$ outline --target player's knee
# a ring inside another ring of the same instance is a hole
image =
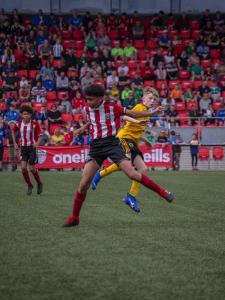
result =
[[[82,193],[87,192],[87,190],[88,190],[90,186],[90,182],[88,181],[84,181],[80,183],[79,188],[79,192],[80,192]]]
[[[138,168],[138,172],[140,172],[142,174],[146,174],[148,170],[149,169],[145,166],[146,167],[143,167],[139,169]]]
[[[130,173],[127,174],[130,179],[132,180],[139,181],[139,177],[140,177],[138,172],[134,169],[128,172]]]
[[[21,168],[22,173],[27,171],[27,167],[23,166]]]

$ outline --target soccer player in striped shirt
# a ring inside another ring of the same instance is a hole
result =
[[[173,199],[172,194],[162,188],[145,175],[137,172],[126,155],[118,137],[115,137],[120,126],[120,117],[124,115],[134,118],[145,117],[149,117],[160,112],[162,107],[158,107],[154,112],[142,111],[132,111],[122,107],[114,103],[104,101],[104,88],[98,85],[94,84],[86,88],[85,92],[87,104],[85,108],[87,114],[88,122],[87,127],[90,126],[91,139],[89,156],[86,162],[78,189],[75,196],[72,215],[71,215],[63,226],[68,227],[79,225],[80,210],[85,200],[87,191],[95,174],[99,169],[105,159],[110,158],[114,163],[118,164],[121,170],[132,180],[139,182],[146,187],[158,193],[170,203]]]
[[[28,171],[28,165],[29,163],[29,168],[37,184],[37,194],[41,194],[43,190],[43,185],[40,179],[39,173],[35,166],[37,159],[37,148],[40,143],[42,139],[40,126],[37,122],[32,120],[33,111],[32,107],[28,106],[29,105],[25,105],[20,108],[21,121],[16,126],[15,130],[19,130],[21,143],[20,142],[21,158],[21,166],[22,174],[24,179],[27,184],[28,189],[27,190],[27,195],[32,195],[33,186],[30,179]],[[18,145],[16,142],[15,135],[14,131],[12,131],[12,137],[15,149],[18,149]]]

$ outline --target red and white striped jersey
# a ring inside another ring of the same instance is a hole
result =
[[[91,136],[92,140],[97,139],[108,137],[110,137],[116,135],[120,127],[120,117],[125,114],[126,109],[114,103],[108,102],[103,102],[99,107],[94,109],[90,108],[91,107],[87,105],[86,104],[85,109],[87,116],[87,118],[90,124],[90,128]]]
[[[32,120],[28,123],[27,124],[22,121],[19,122],[17,126],[20,132],[21,146],[30,146],[34,145],[37,141],[41,133],[41,130],[39,124],[35,121]]]

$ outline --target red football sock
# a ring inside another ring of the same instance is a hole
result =
[[[77,191],[74,199],[73,212],[73,217],[74,215],[75,219],[79,219],[80,211],[84,201],[86,197],[86,192],[84,193],[80,193]]]
[[[41,182],[38,170],[36,169],[32,170],[31,171],[31,172],[33,175],[37,183],[40,184]]]
[[[29,185],[27,186],[32,186],[32,184],[30,180],[29,174],[27,170],[22,170],[22,174],[26,183]]]
[[[161,187],[148,177],[146,175],[142,174],[141,183],[142,184],[146,187],[152,190],[160,195],[160,196],[165,197],[167,194],[167,192]]]

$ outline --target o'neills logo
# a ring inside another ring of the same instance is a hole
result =
[[[45,150],[38,149],[37,154],[38,158],[38,162],[39,164],[43,164],[46,160],[47,156],[47,151]]]
[[[80,153],[71,154],[69,153],[61,153],[53,155],[52,161],[56,164],[63,164],[80,163],[84,163],[87,157],[88,157],[89,149],[84,149],[86,150],[81,150]]]
[[[151,153],[143,153],[144,159],[144,160],[146,163],[151,162],[163,162],[165,163],[170,161],[170,154],[165,152],[164,154],[163,151],[161,148],[156,148],[158,149],[153,149],[152,148]]]

